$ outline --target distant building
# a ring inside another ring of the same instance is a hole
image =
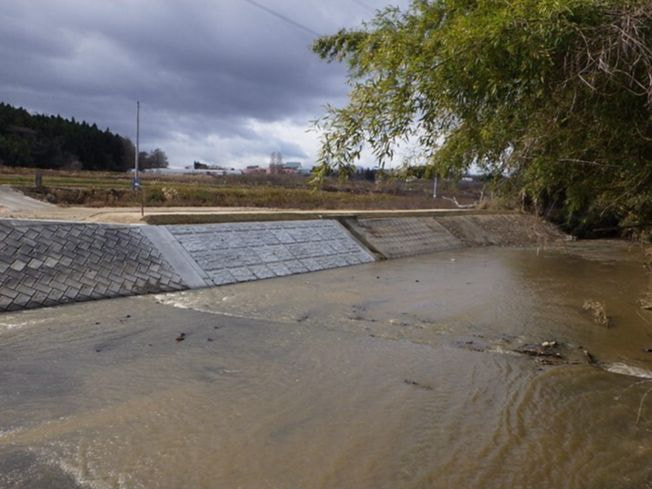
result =
[[[297,173],[301,171],[302,166],[300,162],[288,162],[284,164],[284,168],[289,171],[295,173]]]
[[[286,163],[270,163],[267,173],[271,174],[297,174],[301,172],[302,163],[296,162],[288,162]]]
[[[263,174],[267,173],[267,169],[258,165],[248,165],[242,172],[242,173],[247,175],[256,174]]]
[[[242,172],[241,170],[233,168],[228,168],[217,165],[213,165],[199,162],[200,161],[195,161],[192,166],[187,166],[186,169],[193,170],[193,173],[197,172],[207,174],[218,175],[222,176],[226,175],[241,174]]]

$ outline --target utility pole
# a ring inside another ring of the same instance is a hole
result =
[[[133,185],[134,189],[138,189],[140,185],[139,176],[139,125],[140,107],[140,103],[141,102],[137,101],[137,107],[136,130],[136,142],[135,149],[134,172],[134,176]]]
[[[433,192],[433,198],[437,198],[438,177],[438,176],[436,173],[434,177]]]

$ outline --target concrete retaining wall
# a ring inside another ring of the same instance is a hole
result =
[[[219,285],[300,273],[371,262],[374,258],[349,235],[342,225],[333,220],[256,222],[187,226],[169,226],[165,227],[203,271],[207,285]]]
[[[15,310],[60,304],[69,302],[163,291],[172,291],[187,288],[180,277],[147,238],[143,235],[138,227],[61,223],[36,223],[25,221],[0,221],[0,311]]]
[[[274,221],[174,226],[122,226],[58,222],[0,221],[0,312],[111,297],[180,290],[241,282],[371,262],[375,259],[369,249],[382,258],[393,258],[445,250],[464,246],[541,244],[565,237],[553,227],[531,216],[513,215],[464,215],[466,216],[344,219],[343,224],[335,220]]]
[[[376,218],[346,218],[342,221],[358,239],[377,255],[382,258],[395,258],[442,251],[467,246],[487,246],[491,245],[514,246],[543,245],[566,238],[555,227],[531,215],[511,214],[479,214],[475,215],[465,215],[422,217]]]
[[[366,245],[375,253],[384,258],[395,258],[435,252],[456,248],[463,246],[462,242],[455,237],[432,217],[407,217],[403,218],[372,218],[366,219],[346,218],[344,223],[358,239]]]
[[[372,255],[359,245],[337,221],[304,221],[235,223],[197,226],[120,226],[72,223],[38,223],[31,221],[0,221],[0,312],[103,298],[180,290],[260,279],[363,263],[373,261]]]
[[[466,246],[487,246],[491,245],[510,246],[544,245],[559,240],[563,240],[566,236],[554,226],[532,215],[520,214],[478,214],[480,215],[451,216],[437,217],[436,220],[454,236]]]

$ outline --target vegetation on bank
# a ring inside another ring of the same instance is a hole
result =
[[[99,207],[108,206],[139,206],[143,198],[147,206],[267,207],[293,209],[404,209],[457,207],[450,199],[432,198],[432,181],[426,180],[403,181],[395,179],[373,182],[364,179],[341,182],[336,177],[326,179],[322,189],[318,191],[310,189],[304,176],[296,175],[280,175],[218,176],[202,174],[198,175],[161,175],[146,173],[142,175],[143,194],[131,190],[130,174],[125,172],[74,172],[46,170],[42,171],[42,187],[36,188],[34,184],[35,170],[0,167],[0,184],[9,184],[36,198],[57,204]],[[478,200],[482,189],[482,183],[470,183],[455,185],[441,182],[439,195],[451,199],[453,195],[461,205]]]
[[[352,89],[348,106],[329,109],[326,117],[317,123],[323,134],[320,162],[321,176],[336,168],[347,174],[366,144],[381,163],[391,158],[397,145],[408,139],[418,142],[432,170],[443,176],[460,176],[474,165],[508,183],[500,188],[543,215],[565,223],[566,229],[584,236],[597,228],[649,229],[652,221],[652,7],[650,0],[516,0],[512,1],[414,0],[406,11],[391,7],[381,11],[360,30],[344,30],[317,40],[313,49],[327,61],[347,62]]]

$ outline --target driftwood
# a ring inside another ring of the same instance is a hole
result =
[[[441,198],[445,200],[447,200],[454,203],[458,208],[473,208],[477,206],[478,204],[477,202],[469,204],[460,204],[454,196],[452,198],[443,196]]]

